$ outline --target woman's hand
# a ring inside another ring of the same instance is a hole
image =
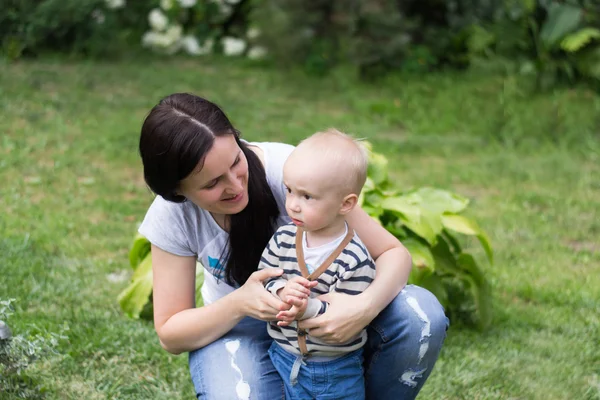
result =
[[[366,297],[362,295],[349,295],[332,292],[318,297],[319,299],[330,303],[326,312],[318,317],[298,322],[300,328],[308,329],[310,335],[333,344],[337,344],[349,341],[354,338],[375,318],[376,314],[369,305]]]
[[[275,320],[278,313],[289,309],[290,305],[278,299],[265,289],[262,282],[267,279],[280,276],[284,270],[277,268],[267,268],[262,270],[252,273],[244,285],[235,291],[243,314],[254,318],[266,321],[271,321]]]

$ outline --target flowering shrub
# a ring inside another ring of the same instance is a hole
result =
[[[142,37],[142,45],[155,51],[166,54],[172,54],[182,51],[193,56],[203,55],[215,52],[221,52],[228,56],[238,56],[246,54],[250,58],[262,58],[266,53],[266,49],[252,44],[259,34],[256,29],[249,29],[247,17],[249,5],[246,0],[160,0],[159,5],[151,10],[148,15],[148,24],[150,29]]]

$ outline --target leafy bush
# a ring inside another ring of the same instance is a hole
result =
[[[514,60],[521,73],[535,73],[537,88],[546,89],[561,81],[573,83],[580,80],[595,82],[600,88],[600,5],[588,0],[573,1],[529,0],[511,0],[494,21],[473,27],[468,34],[468,46],[472,57],[482,56],[493,59],[499,57]]]
[[[60,341],[67,337],[46,331],[33,326],[29,331],[14,335],[11,331],[6,322],[10,316],[14,313],[12,304],[14,299],[8,300],[0,300],[0,386],[2,393],[24,399],[38,399],[44,397],[44,388],[37,384],[34,377],[27,375],[27,370],[35,361],[58,354],[56,350]]]
[[[409,282],[429,289],[443,305],[451,319],[458,320],[485,330],[491,320],[491,296],[489,283],[473,256],[463,250],[456,237],[456,233],[473,236],[479,239],[491,263],[493,259],[492,248],[485,232],[479,228],[476,222],[460,214],[467,208],[469,201],[464,197],[439,189],[423,188],[403,193],[394,188],[387,175],[387,160],[383,155],[371,152],[367,182],[358,201],[366,211],[404,244],[413,256],[413,266]],[[132,282],[119,296],[119,302],[124,312],[132,318],[151,318],[152,268],[149,242],[138,233],[129,252],[130,264],[135,269]],[[197,263],[196,289],[197,305],[202,306],[200,289],[203,279],[203,267]]]
[[[325,73],[338,63],[351,63],[357,67],[362,77],[371,78],[392,70],[402,70],[412,72],[425,72],[445,64],[465,65],[467,61],[464,56],[468,52],[459,37],[463,28],[491,16],[501,4],[500,0],[475,1],[471,0],[411,0],[399,2],[392,0],[313,1],[291,0],[264,0],[253,10],[252,21],[257,24],[263,34],[261,39],[275,59],[287,62],[291,61],[303,65],[312,72]]]
[[[122,8],[126,2],[115,0],[4,0],[2,10],[0,10],[0,37],[2,37],[1,49],[5,58],[16,59],[24,55],[36,55],[49,51],[96,56],[108,56],[116,54],[128,46],[139,44],[139,37],[147,23],[145,16],[148,10],[148,6],[142,7],[147,2],[132,2],[126,14]],[[135,42],[131,41],[135,36]]]
[[[539,88],[550,87],[565,77],[570,83],[583,79],[592,79],[600,82],[600,6],[592,0],[567,1],[537,0],[413,0],[399,2],[391,0],[317,1],[307,2],[300,0],[262,0],[252,13],[252,21],[261,28],[262,35],[260,39],[274,59],[284,63],[300,64],[310,71],[323,74],[339,63],[354,64],[363,78],[373,78],[392,70],[424,72],[443,67],[465,68],[485,58],[502,67],[506,59],[519,64],[521,70],[536,73]]]

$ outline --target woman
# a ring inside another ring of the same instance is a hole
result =
[[[140,228],[140,232],[152,242],[154,324],[162,346],[171,353],[189,352],[190,370],[198,399],[284,399],[283,384],[266,353],[271,343],[264,321],[274,320],[277,313],[290,307],[265,290],[261,282],[282,272],[276,268],[256,272],[261,253],[276,228],[290,221],[285,212],[285,191],[282,179],[282,167],[293,146],[277,143],[248,143],[240,140],[239,134],[219,107],[209,101],[190,94],[173,94],[163,99],[151,111],[142,126],[140,148],[146,183],[157,195]],[[331,306],[323,316],[302,322],[302,328],[310,329],[311,335],[332,343],[346,342],[368,325],[369,340],[365,348],[365,371],[367,399],[414,399],[433,368],[444,340],[448,322],[437,299],[424,289],[406,284],[411,266],[411,257],[399,241],[360,209],[354,209],[348,219],[376,261],[377,279],[360,295],[327,294],[325,299]],[[197,259],[205,268],[205,280],[202,290],[205,307],[195,308],[195,267]]]

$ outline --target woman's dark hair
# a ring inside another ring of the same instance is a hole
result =
[[[265,171],[259,158],[246,144],[239,139],[240,133],[233,126],[225,114],[216,104],[195,95],[183,93],[176,93],[162,99],[150,112],[142,125],[139,148],[143,164],[145,181],[152,191],[166,200],[179,203],[186,201],[185,197],[177,193],[181,181],[185,178],[202,162],[214,143],[215,136],[233,135],[248,161],[248,205],[238,214],[230,215],[229,245],[221,255],[221,261],[227,259],[225,270],[225,279],[230,284],[243,284],[256,269],[263,251],[275,230],[276,219],[279,213],[276,201],[267,182]]]

